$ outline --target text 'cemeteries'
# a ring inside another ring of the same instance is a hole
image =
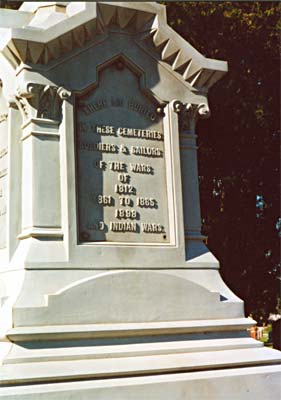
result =
[[[80,120],[77,127],[78,135],[78,151],[83,155],[83,159],[89,155],[92,172],[96,179],[96,185],[93,181],[93,188],[98,188],[91,192],[92,207],[100,218],[89,218],[82,231],[82,240],[94,240],[99,233],[105,237],[109,232],[116,233],[132,233],[142,235],[161,235],[161,242],[167,238],[167,226],[161,219],[162,211],[160,207],[161,200],[155,190],[155,186],[149,182],[149,177],[154,177],[155,183],[155,175],[163,174],[164,168],[164,134],[158,129],[143,129],[94,123]],[[156,165],[154,159],[163,159]]]

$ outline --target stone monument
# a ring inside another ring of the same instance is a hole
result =
[[[0,399],[121,399],[181,400],[186,399],[279,399],[280,353],[250,338],[248,330],[255,322],[244,317],[243,304],[223,282],[219,274],[219,262],[207,249],[202,235],[197,170],[196,121],[209,115],[207,90],[227,72],[227,62],[209,59],[203,56],[167,25],[165,7],[155,3],[135,2],[26,2],[17,10],[0,10],[0,217],[1,379]]]

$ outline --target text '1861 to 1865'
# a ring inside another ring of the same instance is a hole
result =
[[[169,230],[166,179],[165,146],[163,123],[162,117],[151,118],[156,114],[154,105],[140,93],[136,83],[136,79],[130,71],[125,72],[132,80],[133,85],[129,86],[134,93],[134,99],[130,100],[135,107],[131,109],[125,99],[103,93],[111,76],[105,72],[101,77],[102,83],[98,89],[78,102],[76,133],[76,147],[78,175],[79,238],[80,242],[93,242],[97,241],[116,242],[149,243],[167,243],[169,239]],[[93,106],[101,103],[102,107]]]

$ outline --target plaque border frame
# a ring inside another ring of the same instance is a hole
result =
[[[61,140],[65,143],[60,147],[66,150],[62,156],[62,180],[66,179],[67,190],[62,195],[62,199],[66,199],[67,206],[63,211],[63,220],[68,224],[64,228],[64,241],[66,242],[69,260],[67,268],[99,269],[118,269],[122,268],[133,269],[146,267],[153,269],[171,268],[179,267],[185,259],[185,244],[183,220],[182,188],[181,181],[180,158],[178,122],[177,115],[174,111],[171,103],[167,104],[164,110],[165,114],[163,119],[165,148],[167,188],[169,217],[170,237],[170,243],[142,243],[114,242],[100,242],[78,243],[77,195],[76,186],[77,175],[75,149],[75,99],[73,95],[72,100],[64,102],[64,117],[61,127]],[[75,177],[74,181],[70,182],[71,177]],[[130,263],[126,262],[129,258]]]
[[[97,66],[96,76],[98,80],[83,90],[75,93],[74,94],[74,124],[75,168],[75,178],[77,217],[77,244],[80,245],[121,245],[128,245],[132,246],[137,245],[148,246],[155,245],[168,246],[175,245],[176,239],[175,230],[170,227],[173,226],[174,212],[173,214],[174,209],[169,207],[169,203],[173,200],[168,201],[172,194],[168,192],[168,188],[167,159],[169,159],[170,155],[166,145],[168,138],[167,128],[165,128],[165,114],[163,110],[167,106],[158,100],[146,87],[144,72],[122,54],[109,60],[101,65]],[[161,107],[162,111],[162,120],[164,139],[164,153],[163,157],[165,168],[165,176],[164,174],[165,187],[167,195],[167,220],[169,228],[169,242],[141,242],[118,241],[96,240],[81,240],[79,236],[79,218],[80,214],[79,203],[79,179],[78,164],[79,160],[78,151],[78,121],[77,116],[78,112],[77,108],[79,100],[90,93],[93,93],[99,86],[99,78],[101,73],[106,70],[106,68],[116,65],[117,63],[121,63],[133,73],[138,82],[139,90],[141,94],[157,107]]]

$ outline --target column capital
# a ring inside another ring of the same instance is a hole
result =
[[[208,103],[206,98],[206,102],[197,104],[191,103],[187,103],[185,104],[175,99],[172,103],[173,110],[178,114],[179,125],[179,129],[180,133],[187,132],[193,132],[195,128],[198,119],[207,119],[210,115],[210,111]]]
[[[22,114],[23,122],[25,124],[30,120],[34,118],[39,119],[45,119],[60,122],[62,117],[62,108],[61,110],[62,101],[70,97],[71,93],[64,88],[50,85],[46,85],[38,83],[28,82],[17,88],[15,95],[15,101]]]

